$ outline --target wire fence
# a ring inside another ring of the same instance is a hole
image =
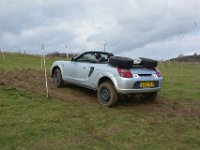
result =
[[[158,66],[160,69],[164,69],[169,68],[169,69],[173,67],[176,67],[178,70],[178,68],[182,69],[187,67],[191,67],[193,65],[200,65],[200,62],[184,62],[170,61],[160,61],[158,64]]]

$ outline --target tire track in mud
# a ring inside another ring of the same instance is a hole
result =
[[[44,74],[43,72],[29,69],[23,69],[25,70],[5,71],[0,71],[0,85],[7,87],[13,87],[20,90],[25,90],[41,94],[46,95],[45,81]],[[94,94],[88,93],[91,95],[89,96],[85,93],[87,92],[91,92],[91,91],[83,89],[81,92],[82,88],[81,89],[72,85],[62,88],[56,88],[53,84],[49,75],[48,77],[48,85],[50,96],[51,97],[63,100],[72,101],[76,100],[77,101],[81,101],[85,100],[87,102],[92,102],[91,100],[96,98],[95,92]]]
[[[155,103],[141,103],[141,102],[128,99],[119,100],[119,104],[113,109],[125,110],[129,110],[142,112],[157,113],[165,113],[170,117],[177,116],[181,116],[189,118],[200,117],[200,109],[199,111],[200,102],[195,101],[191,100],[182,100],[169,99],[162,97],[158,97]],[[46,95],[45,82],[44,74],[42,71],[38,71],[30,69],[17,69],[13,71],[0,70],[0,86],[7,87],[13,87],[20,90],[26,90],[30,92],[33,92]],[[49,75],[48,77],[48,81],[50,97],[56,98],[65,101],[76,101],[82,103],[87,103],[91,105],[99,106],[97,101],[96,92],[86,89],[77,87],[72,85],[68,85],[63,88],[56,88],[53,84]]]

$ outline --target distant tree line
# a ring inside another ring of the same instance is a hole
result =
[[[189,55],[185,56],[182,54],[178,55],[178,57],[176,58],[169,59],[172,61],[185,62],[200,62],[200,53],[199,55],[196,53],[192,54],[194,55]]]
[[[48,53],[47,56],[48,57],[63,57],[68,58],[66,57],[70,58],[74,57],[78,55],[77,53],[68,53],[67,55],[67,53],[53,52],[52,53]]]

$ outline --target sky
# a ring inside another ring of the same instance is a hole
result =
[[[41,50],[41,45],[44,44],[46,53],[57,52],[79,53],[87,51],[104,51],[104,45],[106,50],[117,55],[132,57],[146,57],[156,59],[167,59],[175,57],[181,54],[186,55],[190,55],[195,53],[200,54],[200,0],[35,0],[31,1],[25,0],[0,0],[0,47],[2,51],[17,52],[24,52],[34,54],[40,54]]]

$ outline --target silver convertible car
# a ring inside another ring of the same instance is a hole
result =
[[[109,107],[114,106],[117,102],[120,96],[128,96],[139,95],[143,99],[149,101],[153,101],[156,99],[157,93],[160,90],[162,82],[162,77],[159,72],[156,68],[157,64],[157,61],[145,58],[141,58],[133,59],[125,57],[115,56],[111,53],[103,52],[92,51],[88,51],[77,56],[68,61],[67,60],[57,61],[54,62],[51,68],[51,75],[54,83],[56,87],[62,87],[65,83],[69,83],[91,89],[96,90],[99,103],[104,106]]]

